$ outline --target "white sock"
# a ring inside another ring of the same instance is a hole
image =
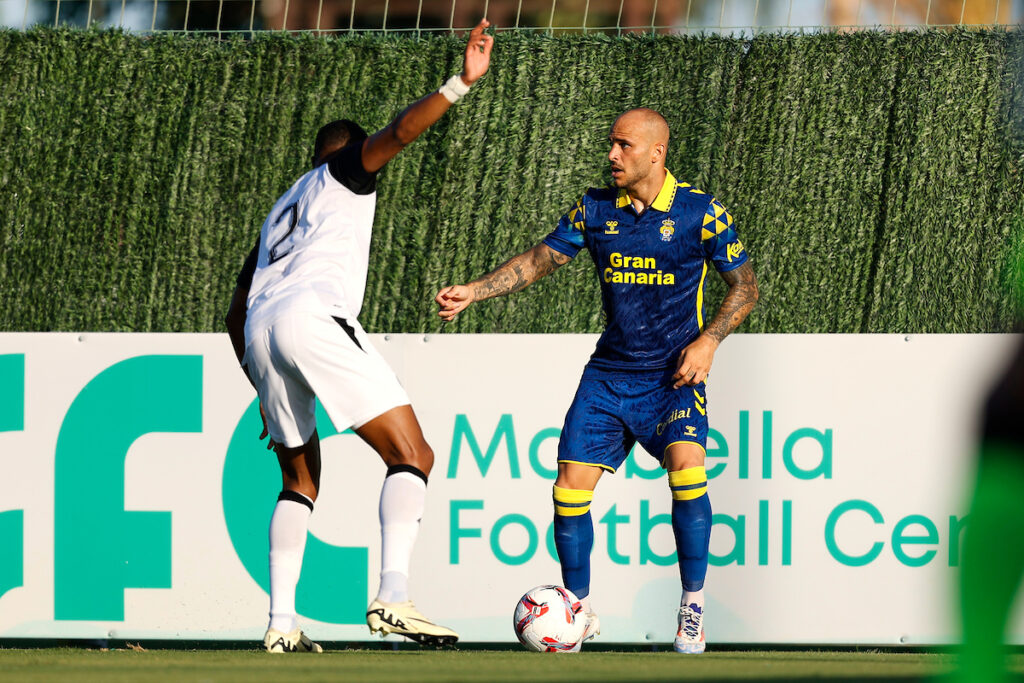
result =
[[[409,600],[408,583],[410,560],[425,506],[426,482],[417,474],[407,471],[398,471],[387,476],[382,487],[379,508],[382,542],[381,571],[381,583],[377,599],[387,603],[403,602]]]
[[[408,575],[397,571],[387,571],[381,573],[379,590],[377,598],[383,602],[389,603],[404,602],[408,599]]]
[[[684,590],[682,596],[680,604],[681,607],[696,604],[702,612],[704,608],[704,590],[690,592]]]
[[[271,520],[269,534],[270,547],[269,558],[270,580],[270,622],[268,627],[286,633],[293,631],[297,626],[295,603],[296,588],[300,575],[309,522],[313,503],[306,496],[293,492],[287,492],[308,501],[308,505],[293,499],[279,499]]]
[[[590,596],[589,595],[586,597],[581,599],[581,604],[583,608],[585,614],[590,614],[594,611],[591,606]]]

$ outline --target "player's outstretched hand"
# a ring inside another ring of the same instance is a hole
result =
[[[465,285],[454,285],[442,289],[435,297],[435,301],[440,307],[439,316],[446,322],[451,321],[456,315],[467,307],[473,302],[473,293],[471,288]]]
[[[471,85],[487,72],[489,67],[490,57],[494,39],[492,35],[487,35],[483,32],[491,24],[485,17],[478,25],[471,30],[465,52],[463,70],[460,77],[467,85]]]
[[[695,386],[704,381],[709,373],[717,346],[717,342],[706,335],[701,335],[682,350],[679,357],[677,370],[672,377],[674,383],[673,387],[677,389],[685,385]]]

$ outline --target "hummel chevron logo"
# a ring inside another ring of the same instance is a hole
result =
[[[380,608],[367,612],[367,618],[372,614],[377,614],[383,622],[388,624],[393,627],[401,629],[406,629],[406,624],[399,618],[395,617],[391,614],[386,612],[382,609]]]

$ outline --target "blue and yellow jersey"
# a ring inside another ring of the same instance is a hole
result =
[[[732,270],[746,262],[748,256],[738,238],[731,214],[716,199],[686,183],[679,183],[670,172],[656,200],[638,215],[626,190],[613,187],[589,189],[560,220],[558,225],[544,240],[545,245],[572,257],[585,247],[591,252],[600,282],[606,326],[588,365],[586,375],[672,369],[681,349],[696,338],[704,326],[703,288],[709,262],[720,272]]]

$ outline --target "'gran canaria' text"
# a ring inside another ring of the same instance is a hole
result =
[[[635,257],[612,252],[609,259],[610,267],[604,268],[603,277],[605,282],[614,283],[653,285],[675,285],[674,273],[665,273],[658,268],[654,257]]]

